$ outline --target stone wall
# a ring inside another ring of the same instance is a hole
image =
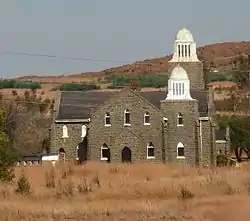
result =
[[[168,125],[164,129],[164,141],[166,156],[165,154],[166,162],[174,162],[192,165],[197,165],[197,132],[196,121],[199,115],[198,110],[198,104],[197,100],[175,100],[177,101],[171,100],[162,100],[161,103],[161,113],[163,116],[168,118]],[[177,146],[180,141],[184,146],[185,158],[177,158]],[[180,112],[182,114],[184,123],[183,126],[177,126],[177,117]]]
[[[160,116],[159,111],[157,108],[128,88],[124,88],[119,94],[114,96],[98,109],[91,117],[91,121],[89,127],[89,141],[90,159],[99,161],[101,157],[101,147],[105,142],[110,149],[111,162],[121,162],[121,151],[125,146],[129,147],[132,153],[132,162],[162,162],[162,148]],[[147,143],[152,142],[155,147],[155,159],[147,159]],[[131,126],[124,126],[124,110],[129,108],[131,121]],[[150,114],[150,125],[144,125],[144,113],[148,111]],[[105,126],[105,116],[106,112],[110,112],[111,122],[111,126]]]
[[[216,159],[217,155],[215,141],[215,125],[212,124],[210,120],[211,119],[205,119],[205,118],[199,120],[198,129],[198,137],[199,143],[198,141],[199,147],[199,153],[200,159],[199,157],[200,166],[205,167],[217,166],[216,165]]]
[[[190,89],[204,89],[204,85],[203,70],[203,66],[202,62],[184,62],[180,63],[181,67],[183,67],[186,71],[188,75],[190,82]],[[177,62],[169,62],[168,65],[168,77],[170,77],[171,72],[178,64]]]
[[[75,159],[76,155],[76,149],[80,142],[81,144],[82,140],[82,136],[81,138],[82,132],[82,127],[83,123],[54,123],[53,126],[53,134],[52,138],[53,142],[53,152],[55,152],[59,151],[60,148],[63,148],[65,151],[66,155],[66,159]],[[66,125],[68,129],[68,138],[63,138],[63,125]]]

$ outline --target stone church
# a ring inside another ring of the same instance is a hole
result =
[[[179,163],[194,166],[215,166],[218,153],[229,154],[229,133],[225,131],[217,131],[215,119],[215,112],[212,88],[205,90],[203,75],[203,66],[196,53],[196,44],[189,29],[183,28],[177,34],[174,44],[173,56],[168,65],[168,91],[134,91],[127,87],[120,90],[106,91],[99,90],[81,92],[63,91],[58,94],[55,105],[51,130],[51,151],[65,153],[66,159],[75,159],[81,162],[88,160],[110,162],[148,162]]]

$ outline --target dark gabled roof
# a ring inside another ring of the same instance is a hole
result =
[[[61,92],[61,97],[60,104],[57,117],[56,119],[88,119],[90,116],[92,111],[94,110],[101,105],[117,92],[118,91],[107,91],[105,92],[95,91],[75,92],[69,91],[63,91],[65,92]]]
[[[58,111],[57,120],[62,119],[86,119],[90,118],[92,112],[96,110],[99,106],[106,102],[110,97],[120,92],[118,91],[97,91],[75,92],[66,91],[61,93],[60,105]],[[141,96],[160,110],[160,101],[165,99],[167,94],[165,91],[149,91],[147,92],[136,92]],[[196,91],[191,91],[191,96],[199,101],[199,111],[201,116],[207,116],[207,110],[208,110],[207,106],[208,100],[207,91]]]
[[[191,90],[191,97],[198,100],[199,104],[199,109],[200,115],[201,117],[206,116],[207,116],[208,108],[208,92],[206,91]],[[167,92],[163,91],[150,91],[146,92],[139,92],[140,95],[146,99],[155,106],[159,109],[160,109],[160,101],[165,99],[167,95]]]

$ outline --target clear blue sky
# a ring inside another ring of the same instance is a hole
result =
[[[108,60],[133,61],[162,56],[172,53],[172,44],[178,29],[184,26],[191,30],[199,46],[216,42],[250,40],[249,22],[250,18],[249,10],[250,6],[250,0],[231,1],[223,0],[181,0],[177,1],[161,0],[0,0],[1,5],[0,10],[0,70],[1,76],[15,76],[36,74],[43,75],[56,75],[101,70],[109,67],[120,66],[116,63],[107,63],[87,61],[64,60],[60,59],[40,57],[31,57],[3,54],[4,51],[23,52],[42,54],[100,59]]]

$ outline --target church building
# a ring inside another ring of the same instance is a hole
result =
[[[196,53],[196,44],[191,33],[188,29],[184,28],[178,32],[174,43],[173,56],[168,65],[166,72],[169,80],[167,91],[134,91],[127,87],[120,90],[108,91],[97,90],[80,92],[64,91],[59,92],[55,105],[51,130],[51,152],[64,152],[67,159],[76,159],[81,162],[90,160],[108,162],[154,162],[187,164],[193,166],[215,166],[218,153],[229,154],[229,135],[224,131],[218,131],[216,125],[213,92],[212,88],[206,91],[203,76],[203,66]]]

